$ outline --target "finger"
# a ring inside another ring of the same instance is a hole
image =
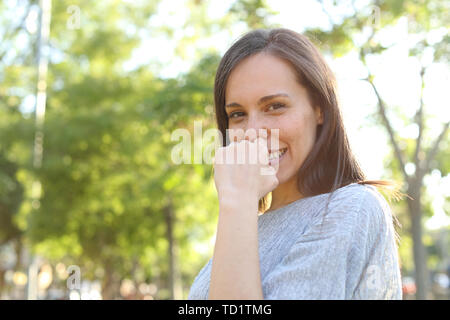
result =
[[[274,164],[271,164],[269,160],[269,166],[271,166],[275,172],[275,175],[277,171],[278,173],[279,167],[279,162],[275,162]]]
[[[263,151],[264,151],[268,152],[267,139],[263,137],[259,137],[253,142],[257,143],[258,147],[259,148]]]
[[[251,128],[249,129],[247,129],[245,133],[244,139],[251,141],[252,141],[256,140],[257,136],[257,133],[255,129]]]
[[[258,130],[259,136],[260,137],[267,139],[268,137],[268,133],[267,129],[262,128]]]
[[[269,164],[268,155],[269,157],[267,145],[267,141],[266,139],[262,137],[258,137],[256,140],[258,152],[258,157],[259,163],[264,164],[262,165],[267,165]]]
[[[225,164],[232,164],[236,163],[236,151],[238,143],[238,142],[231,141],[224,151],[225,155],[224,158]]]
[[[270,133],[270,136],[271,137],[267,138],[271,140],[268,142],[268,146],[270,143],[270,150],[278,150],[279,148],[280,143],[279,142],[279,129],[272,129]]]
[[[276,176],[276,169],[272,166],[268,165],[260,168],[260,173],[261,175],[270,176]]]
[[[244,139],[245,133],[245,132],[243,129],[239,128],[237,129],[228,129],[229,136],[230,142],[238,142]]]
[[[258,160],[259,154],[258,156],[259,150],[257,140],[256,138],[255,140],[251,141],[245,140],[247,143],[248,147],[249,163],[252,164],[258,164]]]
[[[236,146],[235,150],[237,153],[237,163],[240,164],[244,164],[249,153],[250,148],[249,147],[250,142],[249,141],[244,139],[237,143],[236,142]]]

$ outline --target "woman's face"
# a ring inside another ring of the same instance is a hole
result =
[[[270,163],[278,163],[277,177],[281,185],[296,177],[297,172],[313,146],[316,134],[316,126],[323,121],[318,107],[315,110],[308,100],[306,89],[297,82],[296,75],[290,64],[282,59],[266,53],[258,53],[247,58],[240,62],[231,73],[228,79],[225,95],[225,107],[229,120],[229,129],[255,129],[258,134],[258,129],[268,129],[268,148],[270,153],[278,150],[287,151],[278,158]],[[276,150],[271,145],[271,129],[279,129],[279,141]],[[272,98],[266,99],[258,103],[262,97],[282,94]]]

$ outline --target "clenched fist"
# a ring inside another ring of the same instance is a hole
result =
[[[219,198],[219,203],[233,201],[235,202],[246,198],[257,201],[276,188],[279,182],[276,176],[276,169],[269,162],[269,155],[266,135],[250,140],[245,139],[237,142],[231,142],[228,146],[217,148],[214,160],[214,179]]]

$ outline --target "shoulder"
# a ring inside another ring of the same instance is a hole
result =
[[[383,195],[379,192],[375,186],[354,183],[338,189],[331,195],[329,207],[331,212],[335,211],[339,212],[345,209],[351,209],[352,214],[348,215],[353,219],[360,220],[363,218],[377,218],[376,216],[382,216],[387,213],[390,213],[390,207]]]
[[[316,222],[320,227],[320,233],[326,232],[330,234],[335,234],[344,235],[348,238],[352,238],[355,233],[359,235],[376,233],[387,227],[391,221],[392,217],[389,205],[384,197],[374,186],[353,183],[336,190],[323,200],[328,203],[324,206],[323,215],[319,216]]]
[[[388,206],[384,196],[380,194],[376,187],[371,185],[366,185],[355,183],[353,183],[336,190],[331,194],[331,200],[334,206],[340,207],[341,206],[350,206],[359,208],[367,206],[373,207],[377,207],[381,209],[386,209]]]

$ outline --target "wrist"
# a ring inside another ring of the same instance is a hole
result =
[[[251,209],[255,206],[257,211],[258,207],[259,198],[255,195],[251,195],[245,194],[245,195],[234,192],[227,193],[223,193],[219,195],[219,209],[226,209],[239,210],[242,208]]]

